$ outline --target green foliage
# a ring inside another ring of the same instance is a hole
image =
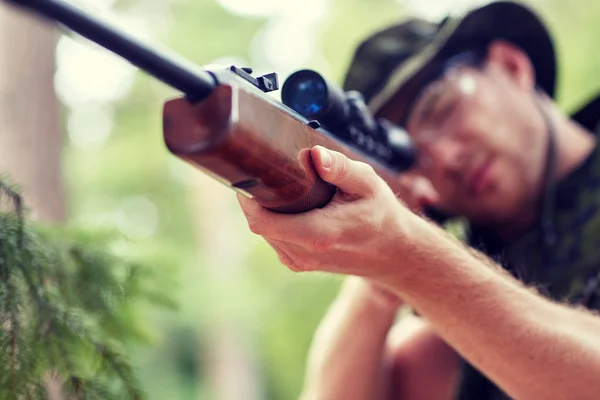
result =
[[[104,233],[92,233],[67,227],[44,226],[25,219],[21,197],[14,189],[0,183],[0,188],[4,207],[0,213],[0,399],[46,399],[46,387],[58,387],[65,399],[141,399],[145,398],[125,348],[126,344],[148,340],[141,323],[134,317],[140,301],[169,306],[173,304],[163,295],[165,279],[158,280],[155,270],[141,263],[118,257],[114,248],[115,236]],[[154,285],[160,281],[160,290]]]

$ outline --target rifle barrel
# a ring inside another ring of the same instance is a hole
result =
[[[71,30],[113,52],[168,85],[182,92],[195,100],[200,100],[209,95],[216,85],[215,80],[210,73],[166,54],[143,44],[132,36],[122,32],[102,21],[61,0],[8,0],[9,3],[28,8],[52,20],[59,22]]]

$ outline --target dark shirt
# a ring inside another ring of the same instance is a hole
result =
[[[599,144],[579,167],[556,185],[555,202],[552,218],[552,235],[545,234],[541,223],[525,234],[509,243],[503,243],[486,232],[477,232],[472,235],[471,242],[474,247],[483,251],[513,273],[518,279],[534,286],[545,295],[553,299],[583,305],[589,308],[600,309],[600,286],[598,282],[600,278],[600,146]],[[478,371],[465,362],[461,381],[456,400],[505,400],[510,398]],[[590,131],[600,134],[600,96],[571,117]]]

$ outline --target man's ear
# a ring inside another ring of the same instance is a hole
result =
[[[503,40],[495,40],[489,45],[485,64],[487,69],[496,73],[500,73],[521,88],[530,92],[535,89],[536,81],[535,72],[532,64],[526,53],[518,47],[507,41]]]

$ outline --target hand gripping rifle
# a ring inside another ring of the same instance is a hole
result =
[[[393,190],[397,184],[398,174],[410,167],[415,159],[413,147],[405,131],[383,120],[374,120],[358,92],[345,92],[328,82],[315,71],[301,70],[291,75],[282,86],[282,104],[266,93],[279,89],[277,75],[273,73],[254,77],[250,68],[229,67],[218,70],[201,69],[147,46],[62,0],[5,0],[56,21],[73,31],[115,53],[166,84],[182,92],[184,96],[165,102],[163,110],[163,131],[165,144],[170,152],[235,190],[253,198],[264,207],[280,213],[298,213],[327,205],[337,189],[319,178],[310,160],[310,149],[317,144],[340,152],[352,159],[369,163]]]

